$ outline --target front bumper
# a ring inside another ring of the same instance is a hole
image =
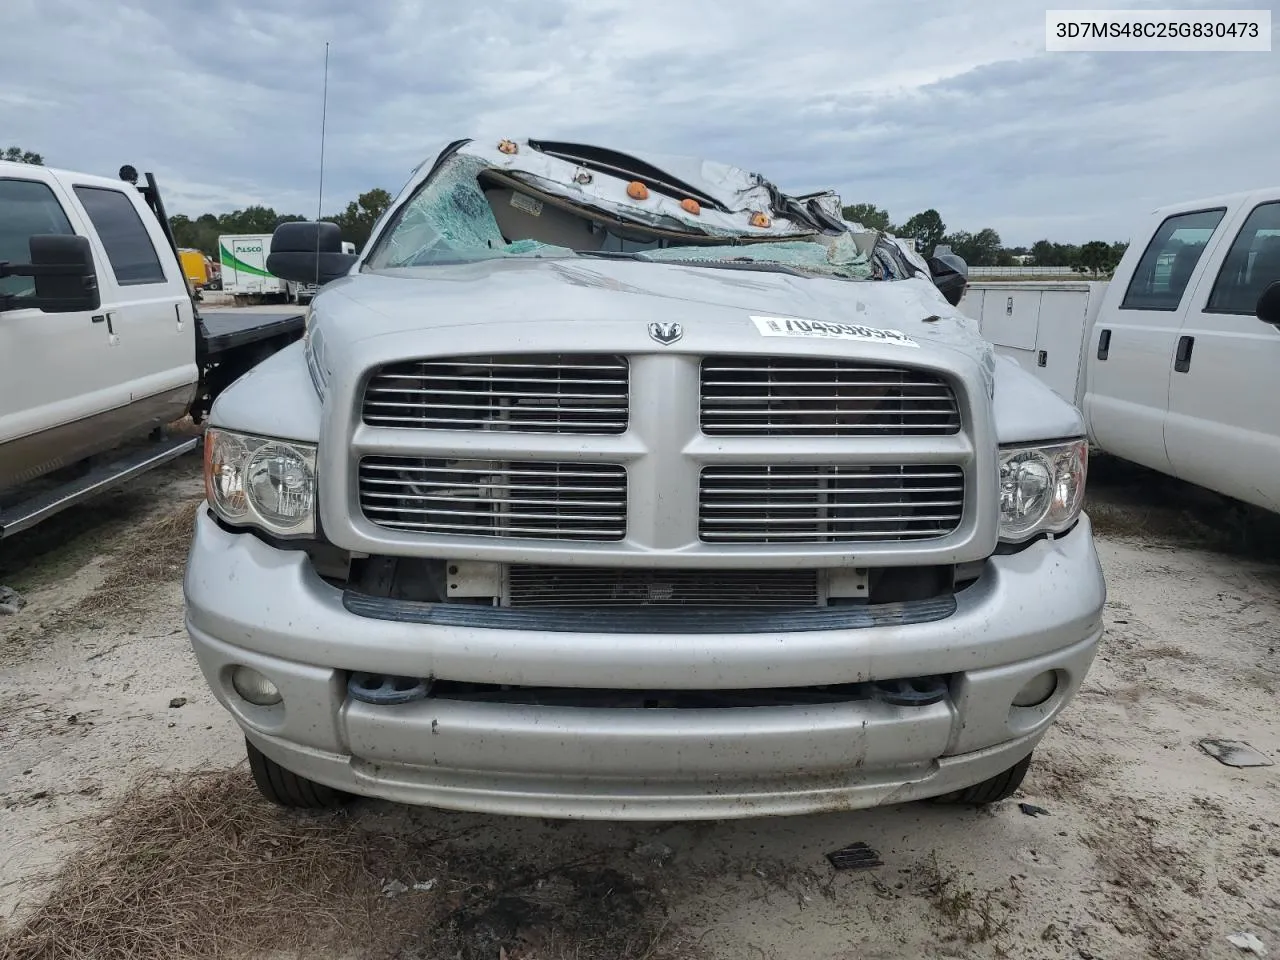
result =
[[[360,617],[343,607],[342,593],[316,577],[303,553],[275,549],[250,535],[228,533],[200,514],[185,582],[188,627],[197,657],[214,692],[258,748],[288,770],[351,793],[460,809],[545,816],[647,819],[714,818],[857,808],[929,797],[980,782],[1024,758],[1078,688],[1096,652],[1106,591],[1086,517],[1069,535],[990,560],[981,580],[958,594],[957,612],[943,620],[915,625],[775,634],[633,634],[541,632],[389,622]],[[902,707],[867,698],[825,704],[679,709],[533,705],[430,697],[410,704],[376,707],[347,697],[346,673],[354,670],[490,684],[607,689],[710,690],[770,689],[945,674],[953,677],[946,699],[925,707]],[[235,695],[229,676],[236,665],[252,666],[274,680],[285,698],[277,707],[257,708]],[[1026,682],[1046,670],[1058,671],[1058,690],[1041,706],[1015,709],[1010,702]]]

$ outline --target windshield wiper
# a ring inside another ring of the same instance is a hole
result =
[[[621,259],[678,266],[692,266],[721,269],[779,273],[787,275],[808,278],[816,276],[829,276],[835,279],[859,279],[837,273],[827,274],[810,273],[800,269],[773,261],[742,257],[725,260],[670,259],[648,255],[648,251],[629,252],[625,251],[582,251],[575,251],[579,256],[609,259]]]
[[[695,266],[712,268],[746,270],[781,273],[795,276],[806,277],[810,275],[798,269],[771,261],[742,257],[726,260],[668,259],[646,255],[647,251],[632,252],[624,251],[576,251],[580,256],[610,259],[622,259],[681,266]]]
[[[579,256],[612,259],[623,259],[638,260],[642,259],[637,252],[592,250],[577,250],[575,251]]]
[[[811,275],[796,268],[771,261],[757,260],[749,258],[736,258],[732,260],[666,260],[655,258],[643,258],[648,262],[722,269],[780,273],[800,277],[807,277]]]

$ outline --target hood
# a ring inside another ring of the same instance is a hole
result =
[[[931,282],[922,278],[892,281],[849,281],[752,270],[590,258],[526,259],[509,257],[470,263],[355,274],[326,285],[313,304],[313,320],[331,346],[404,332],[488,324],[599,323],[603,321],[681,322],[686,329],[723,324],[732,335],[758,324],[752,317],[791,321],[790,332],[808,336],[835,355],[847,355],[853,341],[885,331],[912,339],[916,344],[957,352],[978,364],[990,381],[994,358],[991,345],[982,338],[975,322],[947,303]]]

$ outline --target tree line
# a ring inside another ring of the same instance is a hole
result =
[[[937,210],[931,208],[913,215],[899,225],[893,224],[888,211],[868,202],[844,206],[844,218],[869,228],[887,231],[899,237],[914,239],[923,253],[930,254],[938,245],[947,245],[971,266],[1009,266],[1018,265],[1070,267],[1079,272],[1099,276],[1111,273],[1129,245],[1124,242],[1091,241],[1082,245],[1054,243],[1044,238],[1027,247],[1005,247],[997,231],[987,226],[975,232],[959,230],[950,233]],[[257,205],[225,214],[205,213],[193,218],[181,213],[169,218],[176,242],[181,247],[197,249],[218,260],[218,236],[232,234],[271,234],[280,223],[308,219],[302,215],[277,213],[273,208]],[[343,239],[362,249],[375,223],[392,201],[389,191],[376,187],[360,195],[339,212],[321,218],[338,224]],[[43,165],[42,155],[12,145],[0,152],[0,159]]]
[[[298,214],[280,214],[270,207],[256,205],[224,214],[205,213],[193,219],[185,214],[171,215],[170,220],[176,243],[181,247],[198,249],[214,259],[218,259],[218,237],[222,235],[245,234],[270,234],[282,223],[309,219]],[[363,248],[377,220],[393,200],[389,192],[378,187],[361,194],[341,211],[320,218],[338,224],[343,239],[354,244],[358,250]]]
[[[218,260],[218,236],[235,234],[271,234],[279,224],[308,219],[298,214],[280,214],[270,207],[256,205],[226,214],[205,213],[193,219],[184,213],[170,216],[170,224],[178,247],[198,249],[214,260]],[[321,218],[339,225],[343,239],[361,249],[370,236],[373,225],[390,204],[392,197],[388,191],[377,187],[360,195],[339,212]],[[44,156],[17,146],[0,149],[0,159],[36,165],[44,165]]]
[[[915,240],[922,252],[930,255],[939,244],[948,246],[971,266],[1012,266],[1016,265],[1070,267],[1077,272],[1098,276],[1109,274],[1115,269],[1128,246],[1127,242],[1092,241],[1080,245],[1055,243],[1045,239],[1037,241],[1029,247],[1005,247],[996,229],[986,227],[974,232],[959,230],[949,233],[938,211],[932,208],[913,215],[900,225],[893,225],[888,211],[869,203],[858,203],[843,207],[844,218],[870,228],[882,230],[903,238]]]
[[[899,226],[892,225],[888,212],[867,203],[843,207],[844,218],[872,228],[888,231],[900,237],[916,239],[922,252],[931,253],[938,245],[947,245],[971,266],[1011,266],[1021,263],[1040,266],[1066,266],[1096,276],[1109,274],[1119,262],[1128,243],[1095,241],[1080,245],[1038,241],[1029,247],[1004,247],[998,232],[988,226],[976,232],[956,231],[949,233],[939,213],[932,208],[912,216]],[[269,234],[281,223],[307,218],[297,215],[280,215],[271,207],[253,206],[227,214],[204,214],[193,220],[182,214],[170,218],[178,245],[197,248],[215,258],[218,234]],[[339,224],[343,238],[362,250],[374,225],[393,199],[387,191],[376,187],[349,203],[342,212],[322,218]]]
[[[36,165],[44,165],[44,158],[39,154],[21,148],[17,146],[10,146],[0,151],[0,160],[31,164]]]

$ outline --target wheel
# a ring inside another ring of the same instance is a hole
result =
[[[346,794],[292,773],[264,755],[246,739],[246,746],[252,777],[261,794],[270,801],[283,807],[314,809],[331,809],[343,805],[348,799]]]
[[[1029,754],[1011,768],[973,786],[942,795],[933,800],[937,803],[963,805],[985,805],[1009,798],[1016,792],[1022,783],[1031,765],[1033,755]]]

